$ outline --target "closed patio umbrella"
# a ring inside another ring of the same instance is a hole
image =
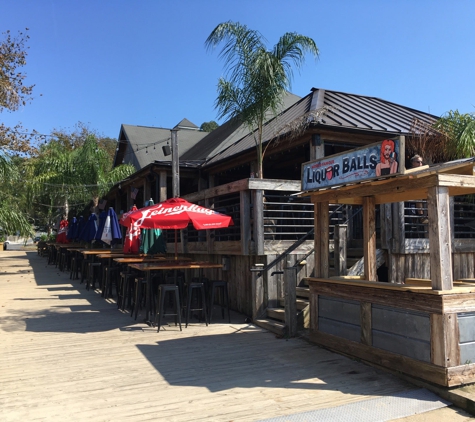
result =
[[[106,221],[107,213],[104,209],[99,215],[98,220],[98,222],[96,234],[94,240],[101,242],[102,233],[104,228],[105,223]]]
[[[73,217],[68,227],[67,238],[70,242],[75,240],[77,238],[78,234],[78,221],[76,217]]]
[[[77,229],[75,235],[74,240],[78,241],[80,240],[80,236],[82,233],[86,224],[87,220],[85,220],[83,216],[81,216],[78,218],[77,225]]]
[[[140,244],[140,229],[132,226],[126,228],[127,229],[125,237],[123,251],[127,254],[136,254],[139,252]],[[131,209],[127,214],[128,214],[137,210],[135,204]]]
[[[68,227],[68,221],[66,220],[61,220],[59,226],[58,232],[56,238],[56,242],[59,243],[69,243],[69,241],[67,237]]]
[[[122,238],[121,228],[120,228],[116,212],[114,210],[111,206],[107,213],[104,226],[101,235],[101,240],[107,244],[112,245],[116,244],[121,242]]]
[[[97,218],[96,214],[92,213],[91,214],[86,223],[82,231],[79,236],[79,239],[89,243],[90,242],[92,242],[95,238],[97,230]]]

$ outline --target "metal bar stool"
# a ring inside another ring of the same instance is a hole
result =
[[[179,289],[178,285],[172,284],[160,284],[158,290],[159,291],[158,304],[157,312],[155,318],[155,322],[157,325],[157,332],[159,332],[161,327],[162,317],[171,316],[175,316],[175,326],[177,326],[177,320],[181,331],[182,331],[181,322],[181,311],[179,293]],[[166,308],[165,301],[167,294],[172,297],[173,303],[173,312],[166,312]]]
[[[119,291],[117,304],[119,309],[124,311],[127,305],[128,308],[132,308],[131,315],[133,314],[132,299],[134,293],[134,289],[132,284],[136,274],[125,270],[120,273]]]
[[[100,277],[100,275],[101,263],[89,262],[88,265],[88,269],[86,289],[89,290],[91,286],[94,291],[95,287],[95,280],[96,280],[95,276],[96,272],[97,272]],[[97,268],[100,271],[96,271]]]
[[[210,293],[209,312],[209,316],[208,320],[210,324],[211,322],[213,313],[213,309],[214,305],[215,295],[217,291],[221,291],[222,297],[221,309],[223,320],[224,318],[224,309],[227,308],[228,318],[229,323],[231,322],[230,318],[230,314],[228,292],[227,281],[219,280],[212,280],[210,283]]]
[[[140,277],[134,279],[135,281],[135,295],[133,307],[131,314],[131,317],[135,315],[135,320],[137,319],[138,313],[138,312],[145,297],[144,293],[147,281],[146,278]]]
[[[113,288],[114,283],[116,287],[116,293],[118,297],[119,295],[120,289],[119,285],[119,281],[117,280],[117,276],[119,272],[120,268],[118,266],[108,265],[103,267],[103,271],[102,288],[102,292],[101,296],[106,299],[113,296],[112,292]],[[115,277],[112,276],[115,275]]]
[[[186,292],[187,292],[186,319],[185,329],[187,328],[191,311],[200,311],[200,322],[203,315],[207,327],[208,326],[208,322],[206,304],[206,297],[204,283],[202,282],[190,282],[187,286]],[[192,307],[192,303],[196,303],[196,307]]]

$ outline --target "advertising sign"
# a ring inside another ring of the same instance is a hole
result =
[[[360,148],[347,151],[343,153],[325,157],[318,160],[302,164],[302,170],[301,183],[303,191],[316,190],[332,186],[352,183],[374,178],[378,178],[404,172],[404,142],[399,139],[389,139]]]

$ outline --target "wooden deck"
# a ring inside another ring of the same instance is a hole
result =
[[[121,313],[113,300],[105,301],[98,292],[86,291],[85,286],[69,279],[69,273],[62,273],[34,251],[0,251],[0,421],[71,420],[105,421],[109,420],[212,421],[253,421],[342,405],[410,390],[417,388],[371,367],[330,352],[300,339],[278,339],[272,334],[244,321],[245,316],[233,313],[231,325],[217,317],[209,327],[195,321],[181,332],[173,324],[158,333],[144,324],[135,322],[128,313]]]

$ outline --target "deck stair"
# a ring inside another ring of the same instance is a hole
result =
[[[285,310],[284,299],[280,299],[279,307],[267,308],[265,318],[261,318],[254,321],[255,324],[272,332],[279,336],[285,336]],[[310,314],[309,303],[309,298],[310,294],[308,285],[304,285],[302,284],[296,288],[296,302],[298,331],[309,327]],[[354,248],[348,248],[347,253],[347,265],[349,269],[359,261],[363,255],[363,249],[358,247]],[[333,276],[336,275],[333,265],[333,259],[330,257],[330,267],[329,276]]]
[[[279,305],[281,306],[274,308],[267,308],[266,317],[254,321],[257,325],[270,331],[279,336],[285,336],[285,312],[284,299],[281,299]],[[309,317],[309,289],[308,285],[301,285],[296,288],[296,301],[298,328],[299,330],[308,327]]]

